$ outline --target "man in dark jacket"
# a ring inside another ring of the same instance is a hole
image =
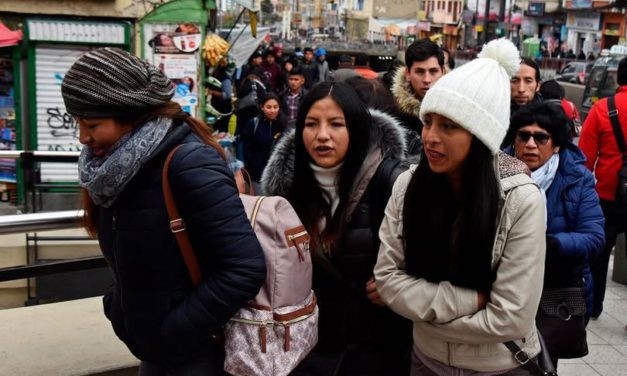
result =
[[[305,88],[310,89],[313,85],[319,81],[318,74],[318,65],[314,59],[314,52],[312,48],[306,47],[304,50],[304,55],[302,63],[300,65],[305,81]]]
[[[622,157],[612,127],[608,112],[608,99],[604,98],[596,102],[591,109],[583,124],[579,145],[586,157],[586,167],[594,173],[597,181],[596,189],[601,201],[601,205],[606,220],[605,224],[606,242],[602,252],[592,265],[592,269],[594,285],[594,298],[592,318],[597,318],[602,312],[610,254],[616,242],[616,237],[621,233],[627,233],[627,207],[616,199],[616,193],[618,185],[618,173],[622,166]],[[614,97],[623,136],[627,135],[627,58],[623,58],[619,63],[617,75],[617,80],[619,87]]]

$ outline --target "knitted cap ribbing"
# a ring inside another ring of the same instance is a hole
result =
[[[175,86],[160,70],[147,62],[121,49],[107,47],[90,51],[79,58],[65,75],[61,88],[62,94],[67,112],[71,115],[80,118],[118,117],[133,115],[168,102],[174,94]]]

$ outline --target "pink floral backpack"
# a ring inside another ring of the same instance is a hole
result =
[[[241,199],[252,227],[264,251],[267,271],[266,280],[255,299],[237,312],[225,326],[224,337],[226,357],[224,371],[236,376],[287,376],[309,353],[318,342],[318,309],[315,295],[312,289],[312,264],[309,249],[309,235],[289,202],[281,197],[250,196],[242,194]],[[194,285],[198,285],[202,280],[202,273],[172,195],[168,177],[169,164],[178,146],[167,156],[162,175],[163,192],[171,227]]]
[[[288,375],[313,348],[318,341],[318,310],[315,296],[312,290],[312,265],[309,250],[309,236],[294,210],[287,200],[277,196],[271,197],[240,195],[247,215],[262,247],[266,258],[267,274],[266,281],[255,299],[245,307],[239,310],[225,327],[225,348],[226,352],[225,371],[233,375],[242,376],[277,376]]]

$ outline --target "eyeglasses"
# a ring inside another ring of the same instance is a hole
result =
[[[532,136],[535,142],[539,145],[546,145],[551,137],[551,135],[546,133],[540,132],[534,132],[534,133],[526,131],[518,131],[516,136],[517,140],[522,142],[527,143]]]

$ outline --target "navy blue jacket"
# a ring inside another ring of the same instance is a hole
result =
[[[253,181],[259,182],[263,171],[270,157],[274,145],[284,128],[281,117],[275,121],[268,121],[262,113],[248,122],[241,135],[244,151],[244,164]]]
[[[586,291],[587,311],[591,312],[592,306],[593,282],[590,270],[590,264],[602,249],[605,240],[604,229],[604,218],[596,191],[594,178],[591,172],[584,167],[585,157],[579,148],[572,143],[568,143],[566,147],[561,148],[559,155],[560,159],[558,169],[554,180],[546,193],[547,199],[547,235],[556,238],[559,244],[557,251],[547,249],[544,288],[580,286],[583,281]],[[505,150],[512,155],[511,147]]]
[[[154,153],[152,158],[135,176],[110,208],[99,208],[99,240],[102,251],[114,272],[116,282],[112,292],[104,297],[105,314],[111,320],[115,333],[139,359],[169,366],[185,364],[201,356],[215,358],[216,374],[222,366],[222,351],[211,337],[212,333],[218,333],[231,316],[257,294],[265,279],[265,262],[262,249],[248,221],[231,172],[215,150],[201,141],[187,125],[180,125],[172,130]],[[197,287],[193,287],[174,235],[169,230],[169,221],[162,192],[161,175],[166,156],[177,144],[184,144],[176,153],[171,163],[169,175],[173,194],[203,272],[203,282]]]

